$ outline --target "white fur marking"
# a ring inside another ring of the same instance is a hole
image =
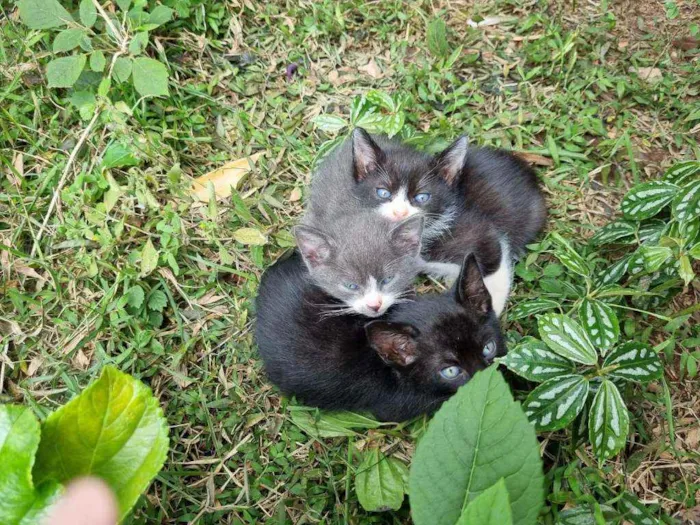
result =
[[[499,268],[494,273],[489,275],[484,278],[484,283],[492,298],[492,306],[497,316],[500,316],[504,309],[510,292],[513,274],[512,262],[507,241],[504,237],[500,242],[501,246],[502,254]]]
[[[419,209],[412,205],[408,198],[406,186],[402,186],[396,194],[392,195],[391,200],[380,205],[379,210],[380,214],[393,221],[400,221],[419,213]]]
[[[396,299],[393,295],[384,293],[379,290],[376,278],[370,277],[368,280],[364,294],[359,298],[354,300],[350,305],[356,313],[369,317],[378,317],[385,313],[387,309],[393,305]],[[368,307],[368,304],[378,297],[381,301],[381,306],[379,310],[375,311]]]

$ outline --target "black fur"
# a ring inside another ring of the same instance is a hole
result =
[[[486,367],[495,355],[504,355],[505,347],[498,321],[490,306],[490,300],[474,257],[468,259],[454,290],[441,295],[422,295],[413,302],[399,304],[380,320],[368,323],[366,318],[354,315],[324,317],[323,305],[332,304],[334,300],[311,282],[306,267],[296,254],[269,267],[263,276],[256,304],[257,308],[256,341],[269,378],[287,394],[296,396],[306,404],[326,409],[339,409],[372,412],[379,420],[400,421],[433,411],[477,371]],[[460,376],[448,381],[439,373],[449,367],[460,367]],[[481,351],[489,341],[493,341],[494,354],[485,359]]]

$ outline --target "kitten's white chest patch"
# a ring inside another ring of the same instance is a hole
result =
[[[412,205],[408,197],[407,188],[402,186],[397,193],[393,195],[391,200],[380,205],[379,209],[379,213],[385,217],[393,221],[401,221],[419,212],[418,208]]]
[[[502,254],[499,267],[496,272],[485,277],[484,283],[490,294],[492,299],[492,306],[497,316],[500,316],[504,309],[510,292],[513,276],[513,267],[509,247],[506,240],[502,238],[501,243]]]

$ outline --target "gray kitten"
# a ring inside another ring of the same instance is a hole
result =
[[[313,280],[321,288],[343,304],[327,305],[328,315],[354,313],[370,317],[378,317],[412,291],[412,284],[421,269],[421,237],[423,229],[423,218],[413,217],[397,224],[371,213],[361,212],[338,217],[315,227],[304,225],[297,226],[294,231],[299,250]]]

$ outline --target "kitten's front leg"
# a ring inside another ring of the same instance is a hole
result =
[[[450,284],[459,277],[460,269],[459,265],[453,263],[449,263],[421,260],[421,272],[436,278],[442,279],[446,279]]]

